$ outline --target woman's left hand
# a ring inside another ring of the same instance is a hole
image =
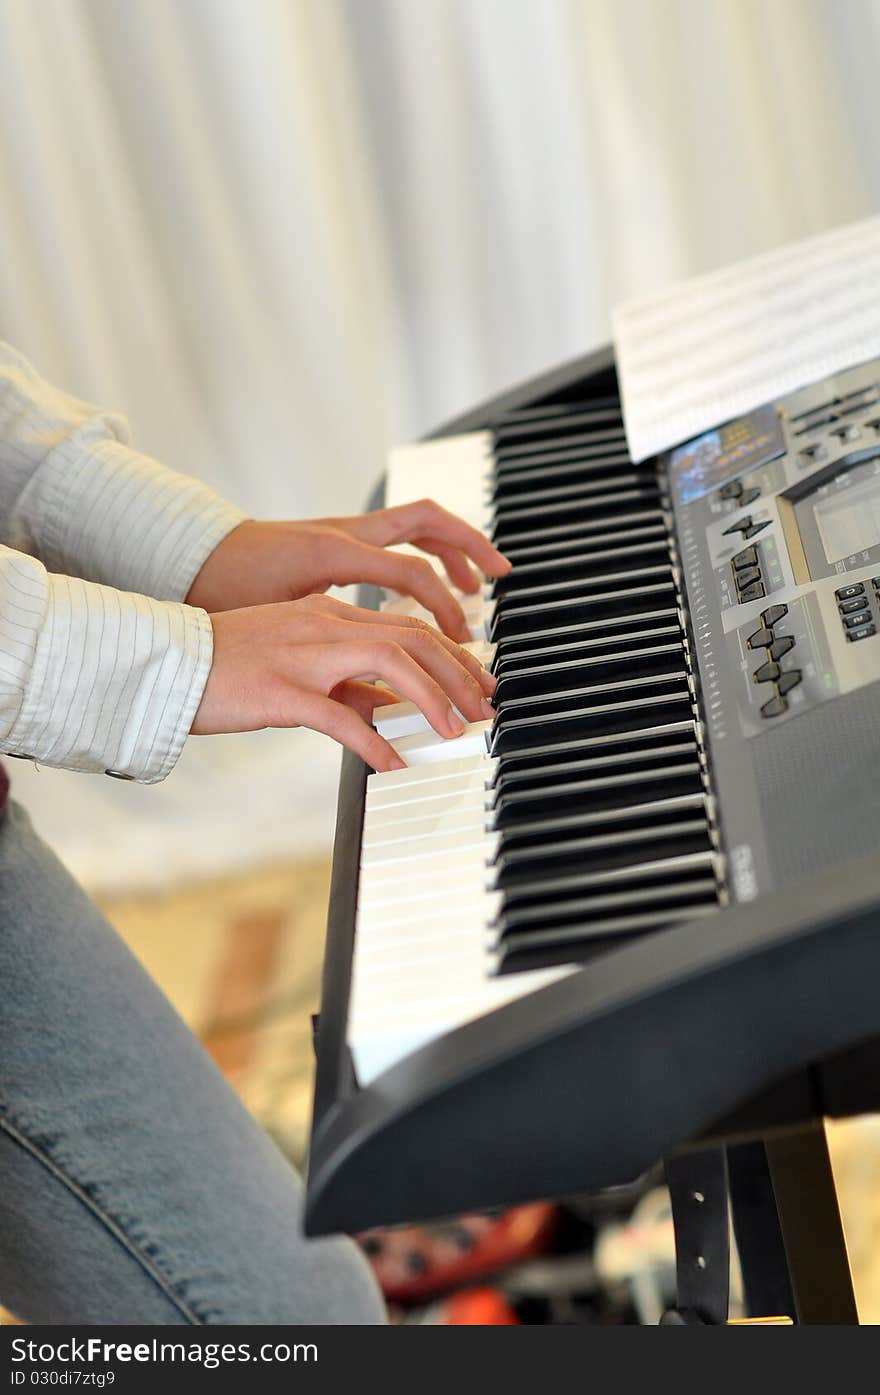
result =
[[[467,594],[478,591],[482,573],[492,577],[506,575],[511,565],[481,532],[428,499],[352,517],[298,522],[244,522],[230,532],[206,560],[187,594],[187,602],[211,613],[302,598],[331,587],[368,582],[411,596],[433,614],[441,631],[460,643],[470,638],[462,607],[438,572],[426,558],[391,550],[394,544],[408,543],[440,559],[450,584]]]

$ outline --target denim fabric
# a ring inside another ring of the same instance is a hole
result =
[[[95,906],[32,831],[26,814],[12,801],[0,822],[0,1303],[31,1323],[265,1324],[378,1322],[384,1308],[367,1265],[352,1243],[342,1238],[307,1242],[301,1234],[302,1183],[274,1145],[245,1111],[212,1062]]]

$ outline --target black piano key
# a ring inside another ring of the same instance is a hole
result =
[[[650,727],[640,726],[627,732],[616,734],[592,734],[583,738],[532,746],[526,751],[506,754],[492,785],[500,785],[502,780],[513,780],[543,768],[549,762],[577,761],[594,756],[601,757],[647,752],[657,749],[665,749],[668,744],[688,738],[697,739],[693,717],[686,720],[660,723]]]
[[[551,408],[533,409],[525,414],[513,413],[493,428],[496,456],[503,449],[506,442],[513,443],[576,430],[586,427],[617,427],[623,422],[620,407],[609,402],[608,406],[568,411],[563,408]]]
[[[636,487],[655,488],[657,482],[641,470],[606,461],[570,462],[552,468],[550,472],[537,471],[543,478],[539,488],[527,478],[531,472],[519,472],[513,476],[505,476],[489,481],[485,492],[488,507],[496,516],[504,509],[526,506],[538,507],[554,501],[598,495],[625,488]]]
[[[558,812],[560,807],[576,804],[579,810],[611,810],[636,798],[647,801],[665,796],[702,792],[703,776],[699,759],[692,759],[656,767],[649,771],[627,772],[578,780],[561,781],[553,786],[502,792],[494,808],[493,826],[505,832],[515,833],[518,825]]]
[[[545,759],[525,769],[507,769],[508,761],[504,764],[487,790],[487,805],[493,808],[499,807],[502,796],[522,790],[536,790],[575,783],[584,777],[627,771],[650,771],[660,767],[663,762],[683,758],[699,760],[699,749],[695,741],[691,740],[609,753],[595,753],[584,755],[570,754],[568,759]]]
[[[580,922],[589,923],[612,912],[624,912],[651,907],[658,908],[665,907],[673,915],[676,908],[696,902],[707,903],[716,901],[717,881],[710,869],[701,875],[682,881],[671,881],[648,887],[643,885],[618,888],[612,891],[601,890],[593,894],[562,898],[549,896],[543,904],[529,907],[506,907],[493,928],[499,942],[530,928],[547,930]]]
[[[529,505],[500,505],[494,512],[493,536],[499,545],[509,533],[515,533],[525,519],[541,523],[564,517],[570,522],[601,518],[612,519],[624,503],[630,508],[639,503],[654,504],[659,496],[659,489],[653,485],[644,483],[630,486],[613,487],[594,494],[582,493],[581,497],[575,499],[569,498],[541,504],[533,508]]]
[[[502,851],[493,864],[491,883],[503,891],[520,884],[532,885],[538,878],[582,871],[586,868],[596,871],[630,867],[641,859],[648,860],[706,852],[713,848],[706,815],[698,811],[695,815],[649,827],[642,826],[624,830],[546,842]]]
[[[575,925],[544,932],[525,933],[520,937],[512,937],[499,952],[498,973],[540,968],[568,962],[577,963],[597,948],[607,948],[635,936],[654,933],[670,925],[710,915],[718,908],[714,899],[704,904],[680,907],[672,914],[664,910],[650,911],[629,916],[609,917],[591,924]]]
[[[674,648],[679,654],[683,653],[679,629],[675,623],[663,626],[649,626],[631,633],[622,634],[618,632],[555,644],[549,643],[540,644],[536,647],[518,647],[515,641],[499,645],[494,656],[492,670],[496,677],[500,678],[565,663],[584,662],[624,659],[633,654],[647,658],[654,652]]]
[[[612,546],[626,546],[637,543],[659,540],[668,546],[668,533],[661,522],[604,531],[591,537],[585,537],[579,533],[573,537],[545,540],[535,545],[520,544],[507,547],[506,554],[515,567],[534,561],[553,560],[565,556],[590,555]]]
[[[521,601],[516,604],[498,608],[492,620],[490,636],[494,643],[516,636],[527,636],[576,625],[582,633],[592,622],[605,620],[618,622],[622,617],[635,616],[648,610],[676,604],[675,588],[671,577],[646,584],[567,596],[560,599],[529,603]]]
[[[556,656],[580,649],[586,652],[647,642],[657,637],[673,635],[681,642],[681,626],[676,606],[669,606],[663,609],[597,620],[583,624],[547,630],[536,629],[532,632],[498,641],[492,671],[499,671],[503,664],[534,663],[539,655],[545,655],[550,662]]]
[[[543,906],[586,893],[604,893],[609,890],[622,889],[637,893],[639,888],[649,889],[670,884],[679,885],[711,875],[716,878],[719,854],[709,849],[695,853],[636,861],[625,865],[598,870],[579,871],[560,876],[549,874],[527,883],[515,881],[502,892],[503,913],[529,908],[540,911]]]
[[[589,538],[598,535],[603,538],[611,525],[617,528],[663,523],[663,510],[655,504],[646,504],[615,515],[614,520],[600,519],[558,523],[514,530],[508,529],[505,535],[505,546],[513,548],[521,546],[537,547],[555,540]]]
[[[570,741],[603,733],[619,734],[635,730],[643,726],[649,711],[660,720],[681,721],[691,717],[691,704],[688,694],[676,692],[640,697],[612,703],[587,705],[574,711],[552,712],[519,717],[497,724],[490,737],[490,754],[503,758],[512,754],[527,752],[537,746]]]
[[[616,652],[612,649],[599,653],[578,653],[558,662],[513,667],[505,664],[496,670],[498,682],[493,698],[499,709],[512,700],[557,692],[593,677],[620,680],[661,675],[681,670],[683,661],[681,646],[675,642],[650,646],[636,646]]]
[[[669,560],[668,542],[659,539],[653,542],[610,548],[592,553],[585,553],[578,557],[546,558],[540,561],[516,567],[508,576],[497,579],[491,589],[497,599],[520,594],[536,586],[558,586],[578,579],[604,576],[608,573],[634,572],[646,566]]]
[[[657,696],[686,689],[688,682],[687,672],[680,667],[682,660],[681,655],[674,655],[675,668],[668,672],[655,673],[649,672],[621,679],[613,677],[599,681],[582,683],[578,686],[520,697],[508,697],[497,710],[492,737],[524,719],[545,720],[548,713],[575,713],[583,710],[588,702],[597,712],[603,704],[613,705],[621,700],[643,693],[646,701],[650,702]]]
[[[501,519],[511,511],[520,509],[526,500],[530,511],[554,502],[587,501],[594,497],[633,487],[651,491],[656,488],[655,484],[647,477],[636,472],[619,470],[608,474],[601,474],[598,478],[586,477],[572,481],[565,481],[555,485],[548,484],[540,489],[523,492],[496,489],[492,495],[492,506],[496,518]]]
[[[611,791],[604,802],[598,799],[593,807],[585,797],[574,812],[564,812],[558,807],[517,820],[502,823],[498,857],[519,848],[539,846],[551,839],[557,843],[578,839],[585,833],[602,832],[648,825],[657,829],[695,811],[705,811],[705,793],[699,779],[689,781],[693,788],[680,793],[633,788]]]
[[[650,473],[633,468],[627,458],[618,454],[605,455],[598,453],[535,468],[524,462],[521,468],[508,470],[493,477],[487,491],[488,497],[495,502],[521,496],[535,497],[538,490],[605,477],[611,484],[623,476],[621,467],[626,466],[626,474],[650,482]]]
[[[626,461],[629,461],[624,432],[618,427],[609,426],[597,431],[556,435],[553,439],[540,442],[533,440],[506,442],[495,449],[494,458],[497,472],[502,474],[506,467],[521,459],[527,458],[535,464],[549,464],[567,454],[571,456],[582,450],[591,450],[604,444],[618,448]]]

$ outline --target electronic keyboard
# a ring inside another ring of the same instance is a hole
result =
[[[868,363],[806,388],[639,465],[628,457],[613,356],[606,350],[520,387],[457,421],[429,441],[392,452],[383,497],[391,504],[429,495],[486,531],[513,562],[512,573],[464,600],[474,651],[496,672],[495,717],[446,742],[406,703],[377,712],[376,723],[408,763],[406,770],[376,775],[348,752],[343,758],[321,1011],[316,1026],[317,1076],[305,1219],[310,1234],[424,1219],[624,1184],[664,1157],[877,1108],[880,1070],[880,363]],[[410,600],[369,592],[368,603],[423,615]]]

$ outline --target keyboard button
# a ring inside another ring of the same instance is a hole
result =
[[[784,714],[788,708],[787,700],[784,696],[776,695],[763,705],[760,710],[762,717],[766,719],[773,718]]]
[[[759,629],[749,636],[747,641],[749,648],[753,649],[764,648],[768,648],[773,643],[774,637],[772,631],[768,628],[764,627]]]
[[[769,654],[771,658],[778,661],[781,658],[794,647],[795,641],[794,637],[789,635],[784,635],[777,638],[769,647]]]
[[[736,554],[732,559],[732,565],[737,572],[743,569],[753,567],[758,565],[758,555],[756,545],[751,545]],[[878,589],[880,587],[880,576],[877,580]]]
[[[784,604],[775,604],[761,613],[761,618],[762,624],[771,628],[788,614],[788,607]]]
[[[739,499],[743,492],[743,486],[742,482],[738,480],[734,480],[722,485],[718,492],[719,497],[726,500],[733,499]]]
[[[839,603],[839,610],[842,615],[850,614],[861,610],[865,608],[867,603],[865,599],[860,597],[856,597]]]
[[[747,603],[759,599],[764,598],[766,594],[764,586],[760,582],[756,582],[744,588],[740,591],[739,598],[741,603]]]
[[[762,579],[759,567],[748,567],[738,571],[736,578],[737,587],[741,590]]]
[[[846,628],[850,629],[866,623],[870,618],[870,614],[866,603],[856,614],[847,615],[842,617],[843,624]]]
[[[753,487],[743,493],[739,500],[739,506],[746,506],[756,501],[761,496],[761,490],[757,487]]]
[[[769,526],[769,520],[758,523],[748,520],[748,526],[742,528],[742,533],[745,538],[751,538],[762,531]]]
[[[747,529],[752,526],[752,520],[750,516],[747,516],[723,530],[724,535],[731,535],[739,532],[745,534]]]
[[[872,623],[863,625],[859,628],[850,630],[847,635],[848,640],[853,641],[858,641],[876,634],[876,626]]]
[[[777,682],[777,688],[779,693],[784,696],[786,694],[802,682],[802,671],[795,669],[783,672],[780,676]]]
[[[775,682],[780,676],[781,671],[779,665],[774,661],[768,660],[757,669],[754,675],[754,680],[758,683],[771,682]]]
[[[838,601],[843,601],[864,594],[865,588],[863,583],[857,583],[844,586],[836,590],[835,596]]]

